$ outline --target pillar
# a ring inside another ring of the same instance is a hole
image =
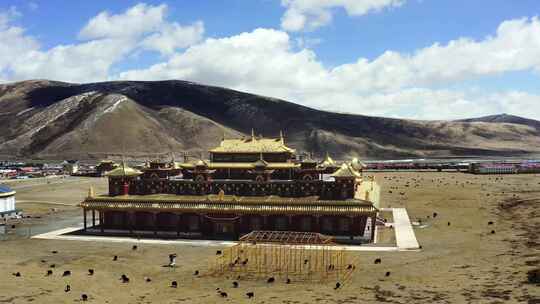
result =
[[[99,220],[101,233],[104,233],[104,215],[103,211],[99,211]]]
[[[95,227],[96,226],[95,211],[96,210],[92,210],[92,227]]]
[[[315,215],[314,218],[314,223],[312,231],[315,232],[319,233],[321,232],[320,223],[320,217],[319,215]]]
[[[154,235],[157,235],[157,215],[154,211],[154,213],[152,213],[153,231]]]
[[[349,224],[349,229],[348,234],[351,238],[352,237],[356,234],[355,225],[355,221],[353,216],[348,216]]]
[[[372,243],[374,240],[375,233],[376,221],[375,223],[376,218],[377,217],[373,216],[371,218],[371,234],[370,239]]]
[[[199,230],[204,234],[202,235],[207,235],[208,233],[205,220],[204,219],[204,215],[200,214],[199,217]]]
[[[287,229],[289,231],[295,231],[292,226],[293,226],[292,216],[290,215],[287,216],[288,220]]]
[[[269,227],[268,215],[263,215],[263,230],[270,230]]]
[[[126,211],[127,216],[128,220],[128,227],[130,234],[133,234],[134,227],[136,223],[135,218],[135,213],[131,211]]]
[[[87,229],[87,212],[86,208],[83,208],[83,221],[84,225],[83,230],[86,231]]]
[[[129,183],[126,181],[124,181],[123,188],[123,192],[122,194],[124,195],[128,195],[129,193]]]
[[[181,230],[182,226],[182,216],[181,214],[177,214],[177,237],[181,236],[180,235]]]

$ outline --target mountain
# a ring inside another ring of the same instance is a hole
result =
[[[504,123],[508,123],[524,125],[534,127],[538,130],[540,130],[540,121],[535,120],[521,117],[507,114],[504,113],[502,114],[485,116],[476,118],[463,119],[457,121],[468,122],[485,122]]]
[[[540,122],[513,116],[509,118],[482,118],[460,121],[420,121],[335,113],[317,110],[282,100],[183,81],[120,81],[84,84],[76,84],[44,80],[34,80],[0,85],[0,157],[50,158],[55,159],[74,158],[83,159],[104,157],[109,154],[138,155],[187,151],[197,154],[217,145],[222,137],[237,137],[252,133],[251,129],[266,136],[277,136],[283,129],[288,145],[300,151],[309,151],[321,156],[327,151],[337,158],[353,157],[374,158],[476,156],[520,156],[540,154]]]

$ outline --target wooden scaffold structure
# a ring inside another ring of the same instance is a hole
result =
[[[267,279],[272,278],[286,282],[315,282],[319,283],[330,282],[338,282],[342,285],[349,280],[356,267],[355,262],[348,255],[346,251],[337,247],[330,237],[318,233],[306,232],[276,231],[254,231],[240,238],[238,244],[220,251],[218,255],[210,263],[210,274],[214,276],[223,276],[233,279]]]

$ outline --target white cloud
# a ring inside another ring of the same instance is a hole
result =
[[[187,47],[200,41],[204,34],[204,25],[202,21],[197,21],[191,25],[183,26],[176,22],[169,23],[165,20],[168,7],[164,4],[157,6],[153,6],[141,3],[132,7],[120,14],[112,15],[108,12],[102,12],[90,20],[79,33],[79,38],[84,40],[95,39],[115,39],[139,41],[138,47],[148,50],[154,50],[166,55],[171,54],[178,49]]]
[[[39,7],[39,5],[35,2],[29,2],[28,4],[28,8],[32,11],[34,11],[38,9]]]
[[[344,8],[347,13],[352,16],[360,16],[372,12],[376,12],[388,7],[397,7],[403,4],[406,0],[282,0],[282,5],[287,8],[281,20],[281,25],[283,29],[289,31],[312,30],[328,24],[332,19],[332,10],[338,8]]]
[[[121,14],[113,15],[106,11],[100,13],[91,19],[79,33],[79,38],[85,40],[93,39],[125,37],[134,38],[157,30],[164,22],[167,6],[163,4],[158,6],[153,6],[142,3],[130,8]]]
[[[202,21],[198,21],[189,26],[182,26],[177,23],[168,24],[164,24],[159,31],[154,33],[143,40],[141,45],[145,48],[151,50],[156,50],[164,54],[171,54],[179,48],[184,48],[194,44],[200,41],[204,34],[204,25]]]
[[[132,50],[133,41],[124,40],[101,39],[73,45],[60,45],[46,51],[35,50],[20,54],[11,64],[14,79],[44,78],[77,82],[98,81],[107,79],[109,75],[109,71],[112,64],[121,60],[126,54]]]
[[[540,21],[536,18],[505,21],[500,25],[495,36],[476,41],[464,38],[449,42],[445,45],[437,44],[419,50],[413,54],[404,54],[388,51],[372,61],[362,58],[353,63],[327,68],[317,58],[315,53],[307,48],[297,49],[288,34],[282,31],[267,29],[260,29],[230,37],[206,40],[172,56],[166,61],[147,68],[122,72],[118,77],[122,79],[168,79],[177,78],[223,86],[260,94],[282,98],[310,106],[326,109],[377,115],[392,115],[398,113],[403,116],[422,118],[433,118],[452,117],[452,112],[461,117],[485,113],[516,112],[518,108],[509,106],[516,100],[515,93],[495,95],[472,92],[430,89],[435,85],[454,84],[472,78],[512,71],[538,69],[540,65],[540,39]],[[537,95],[522,94],[528,100],[540,101]],[[540,113],[533,113],[539,118]]]
[[[0,30],[4,29],[8,26],[10,22],[22,15],[20,13],[15,6],[11,6],[11,7],[4,11],[0,11]]]
[[[59,45],[43,51],[36,39],[26,34],[23,28],[11,25],[13,19],[20,15],[14,6],[5,12],[0,12],[0,75],[3,79],[18,80],[32,78],[46,78],[58,80],[77,82],[100,81],[109,79],[111,67],[115,64],[124,60],[132,53],[144,50],[154,50],[166,54],[170,54],[180,48],[184,48],[197,42],[201,39],[204,32],[204,26],[202,22],[196,22],[192,25],[182,26],[175,22],[168,22],[165,18],[167,5],[154,6],[143,4],[138,4],[120,14],[112,15],[107,12],[102,12],[90,20],[79,33],[79,38],[85,41],[75,44]]]

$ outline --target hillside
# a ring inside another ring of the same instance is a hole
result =
[[[289,145],[301,151],[311,151],[320,156],[327,151],[339,158],[358,156],[364,158],[435,157],[460,156],[521,156],[540,153],[540,122],[512,116],[512,120],[476,119],[457,121],[419,121],[334,113],[316,110],[285,101],[222,88],[202,85],[184,81],[166,81],[146,82],[124,81],[83,84],[74,84],[42,80],[34,80],[0,85],[0,157],[67,158],[100,158],[112,153],[141,154],[189,151],[196,153],[217,145],[222,137],[235,137],[250,133],[253,127],[259,135],[277,136],[282,129]]]

